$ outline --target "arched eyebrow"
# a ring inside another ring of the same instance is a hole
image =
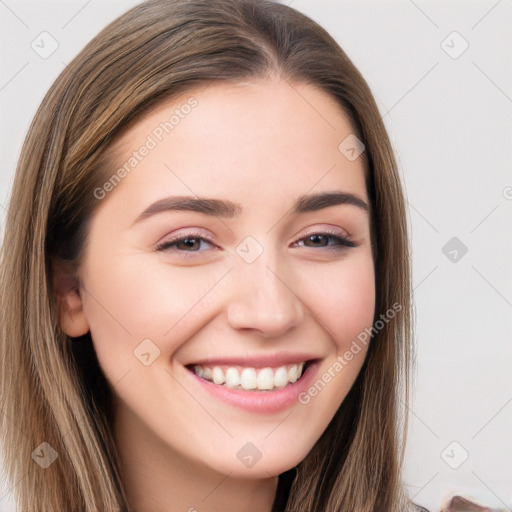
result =
[[[134,224],[138,223],[159,213],[173,211],[191,211],[211,216],[230,218],[236,217],[242,213],[242,206],[238,203],[227,200],[211,198],[191,196],[171,196],[159,200],[153,203],[142,212],[136,219]],[[363,199],[351,193],[341,192],[323,192],[325,193],[306,194],[299,197],[295,202],[291,209],[291,214],[297,214],[316,211],[333,206],[340,205],[351,205],[368,212],[370,207]]]
[[[369,205],[364,200],[352,193],[338,192],[326,192],[324,193],[312,194],[300,196],[295,203],[292,210],[294,214],[308,212],[317,211],[331,206],[340,205],[350,205],[355,206],[367,212],[369,211]]]
[[[207,215],[220,217],[231,218],[240,214],[242,210],[241,205],[228,200],[224,200],[192,196],[172,196],[164,198],[153,203],[138,216],[135,222],[136,223],[163,212],[174,211],[191,211]]]

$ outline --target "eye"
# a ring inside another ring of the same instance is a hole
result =
[[[193,253],[198,252],[202,252],[214,246],[212,242],[202,234],[190,233],[183,236],[177,237],[163,242],[157,246],[157,250],[162,251],[167,251],[172,250],[172,251]]]
[[[356,245],[352,241],[345,237],[339,236],[339,235],[327,232],[320,232],[316,233],[311,233],[297,241],[292,245],[296,246],[300,246],[312,248],[327,248],[337,250],[341,250],[348,247],[355,247]]]

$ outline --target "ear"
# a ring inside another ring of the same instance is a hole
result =
[[[64,265],[54,263],[52,266],[53,270],[53,281],[57,312],[60,327],[69,337],[79,337],[85,335],[90,329],[88,321],[84,312],[79,279],[69,268]]]

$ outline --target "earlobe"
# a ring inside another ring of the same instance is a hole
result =
[[[78,278],[66,272],[61,268],[58,269],[54,267],[54,286],[58,318],[60,327],[64,333],[71,337],[79,337],[85,335],[89,330],[89,324],[83,308],[83,304],[79,282]]]

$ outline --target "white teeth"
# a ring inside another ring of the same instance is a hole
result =
[[[282,366],[277,369],[277,370],[274,375],[274,386],[277,387],[284,387],[288,382],[288,373],[286,369],[286,367]]]
[[[198,376],[215,384],[243,390],[258,390],[267,391],[284,387],[291,383],[295,382],[301,377],[305,362],[298,364],[294,364],[272,368],[268,367],[260,369],[256,369],[251,367],[225,367],[217,366],[211,367],[199,365],[195,365],[193,369]]]
[[[224,372],[223,371],[220,367],[217,366],[213,368],[212,373],[212,379],[214,383],[219,385],[224,384],[225,380]],[[197,374],[200,376],[204,378],[203,375]]]
[[[229,367],[231,368],[228,368],[225,375],[226,375],[226,380],[225,382],[226,386],[234,388],[240,385],[240,377],[238,372],[235,368]]]
[[[293,383],[294,382],[297,380],[298,376],[298,370],[296,366],[293,366],[289,369],[288,374],[288,380]]]
[[[257,389],[257,379],[256,372],[254,368],[246,368],[241,372],[240,383],[243,389],[248,390]]]
[[[257,378],[257,385],[258,389],[263,390],[269,390],[273,389],[274,385],[274,376],[273,372],[271,368],[265,368],[259,371]]]

